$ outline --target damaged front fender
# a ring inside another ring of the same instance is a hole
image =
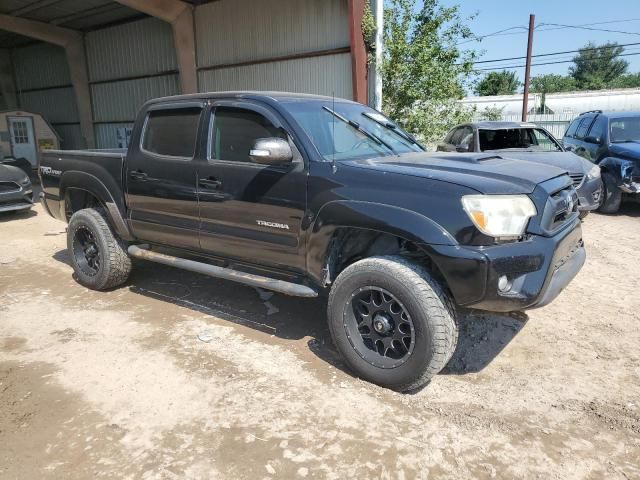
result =
[[[602,160],[599,164],[603,171],[608,172],[615,179],[616,185],[621,191],[630,194],[635,194],[640,193],[640,162],[636,160],[609,157]]]

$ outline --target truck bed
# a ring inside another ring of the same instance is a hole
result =
[[[65,185],[68,181],[78,177],[83,177],[82,183],[100,183],[108,193],[116,207],[124,214],[125,210],[124,199],[124,177],[123,173],[127,150],[123,149],[93,150],[45,150],[41,156],[38,171],[42,187],[42,200],[45,208],[55,217],[61,220],[65,221],[64,201],[66,192]]]

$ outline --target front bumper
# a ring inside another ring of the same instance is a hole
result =
[[[602,181],[600,177],[592,179],[587,179],[587,177],[577,190],[579,201],[579,211],[591,211],[597,209],[600,205],[602,198]]]
[[[0,212],[16,211],[30,209],[33,205],[33,192],[31,184],[26,186],[22,186],[15,184],[15,188],[7,188],[0,192]]]
[[[586,255],[582,239],[580,221],[576,218],[573,222],[553,237],[546,237],[534,235],[523,241],[486,247],[452,246],[431,245],[425,248],[442,274],[458,305],[476,309],[500,312],[519,311],[543,306],[554,300],[576,275],[585,263]],[[508,291],[501,291],[498,287],[499,278],[505,276],[511,286]]]

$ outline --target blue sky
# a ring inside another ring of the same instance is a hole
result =
[[[512,27],[527,27],[530,12],[535,14],[538,27],[534,36],[533,55],[561,51],[575,50],[583,46],[590,40],[598,44],[613,40],[621,44],[638,43],[638,45],[625,47],[627,53],[639,53],[636,55],[623,57],[629,62],[629,72],[634,73],[640,71],[640,0],[539,0],[535,1],[519,0],[441,0],[444,5],[459,4],[464,16],[478,14],[469,24],[476,35],[485,35]],[[510,30],[508,35],[496,35],[468,45],[484,52],[479,60],[490,60],[508,57],[520,57],[526,54],[527,33],[525,29]],[[543,23],[550,23],[566,25],[579,25],[618,21],[614,23],[610,23],[588,26],[592,28],[618,30],[633,33],[628,34],[568,28],[551,30],[558,27],[539,25]],[[570,63],[532,67],[532,75],[551,73],[566,74]],[[523,59],[493,64],[477,64],[478,69],[504,65],[524,65]],[[567,54],[554,57],[533,58],[533,63],[557,60],[569,60],[574,54]],[[524,68],[513,69],[523,78]]]

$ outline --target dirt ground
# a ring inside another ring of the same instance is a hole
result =
[[[582,226],[589,256],[584,270],[552,305],[520,315],[467,314],[461,318],[461,342],[448,368],[425,389],[414,395],[398,394],[358,380],[347,372],[330,343],[322,301],[263,295],[248,287],[138,261],[128,285],[105,294],[87,290],[73,280],[65,248],[65,225],[49,217],[37,205],[31,213],[0,217],[0,479],[64,478],[305,478],[563,478],[640,479],[640,207],[629,206],[616,216],[590,215]]]

